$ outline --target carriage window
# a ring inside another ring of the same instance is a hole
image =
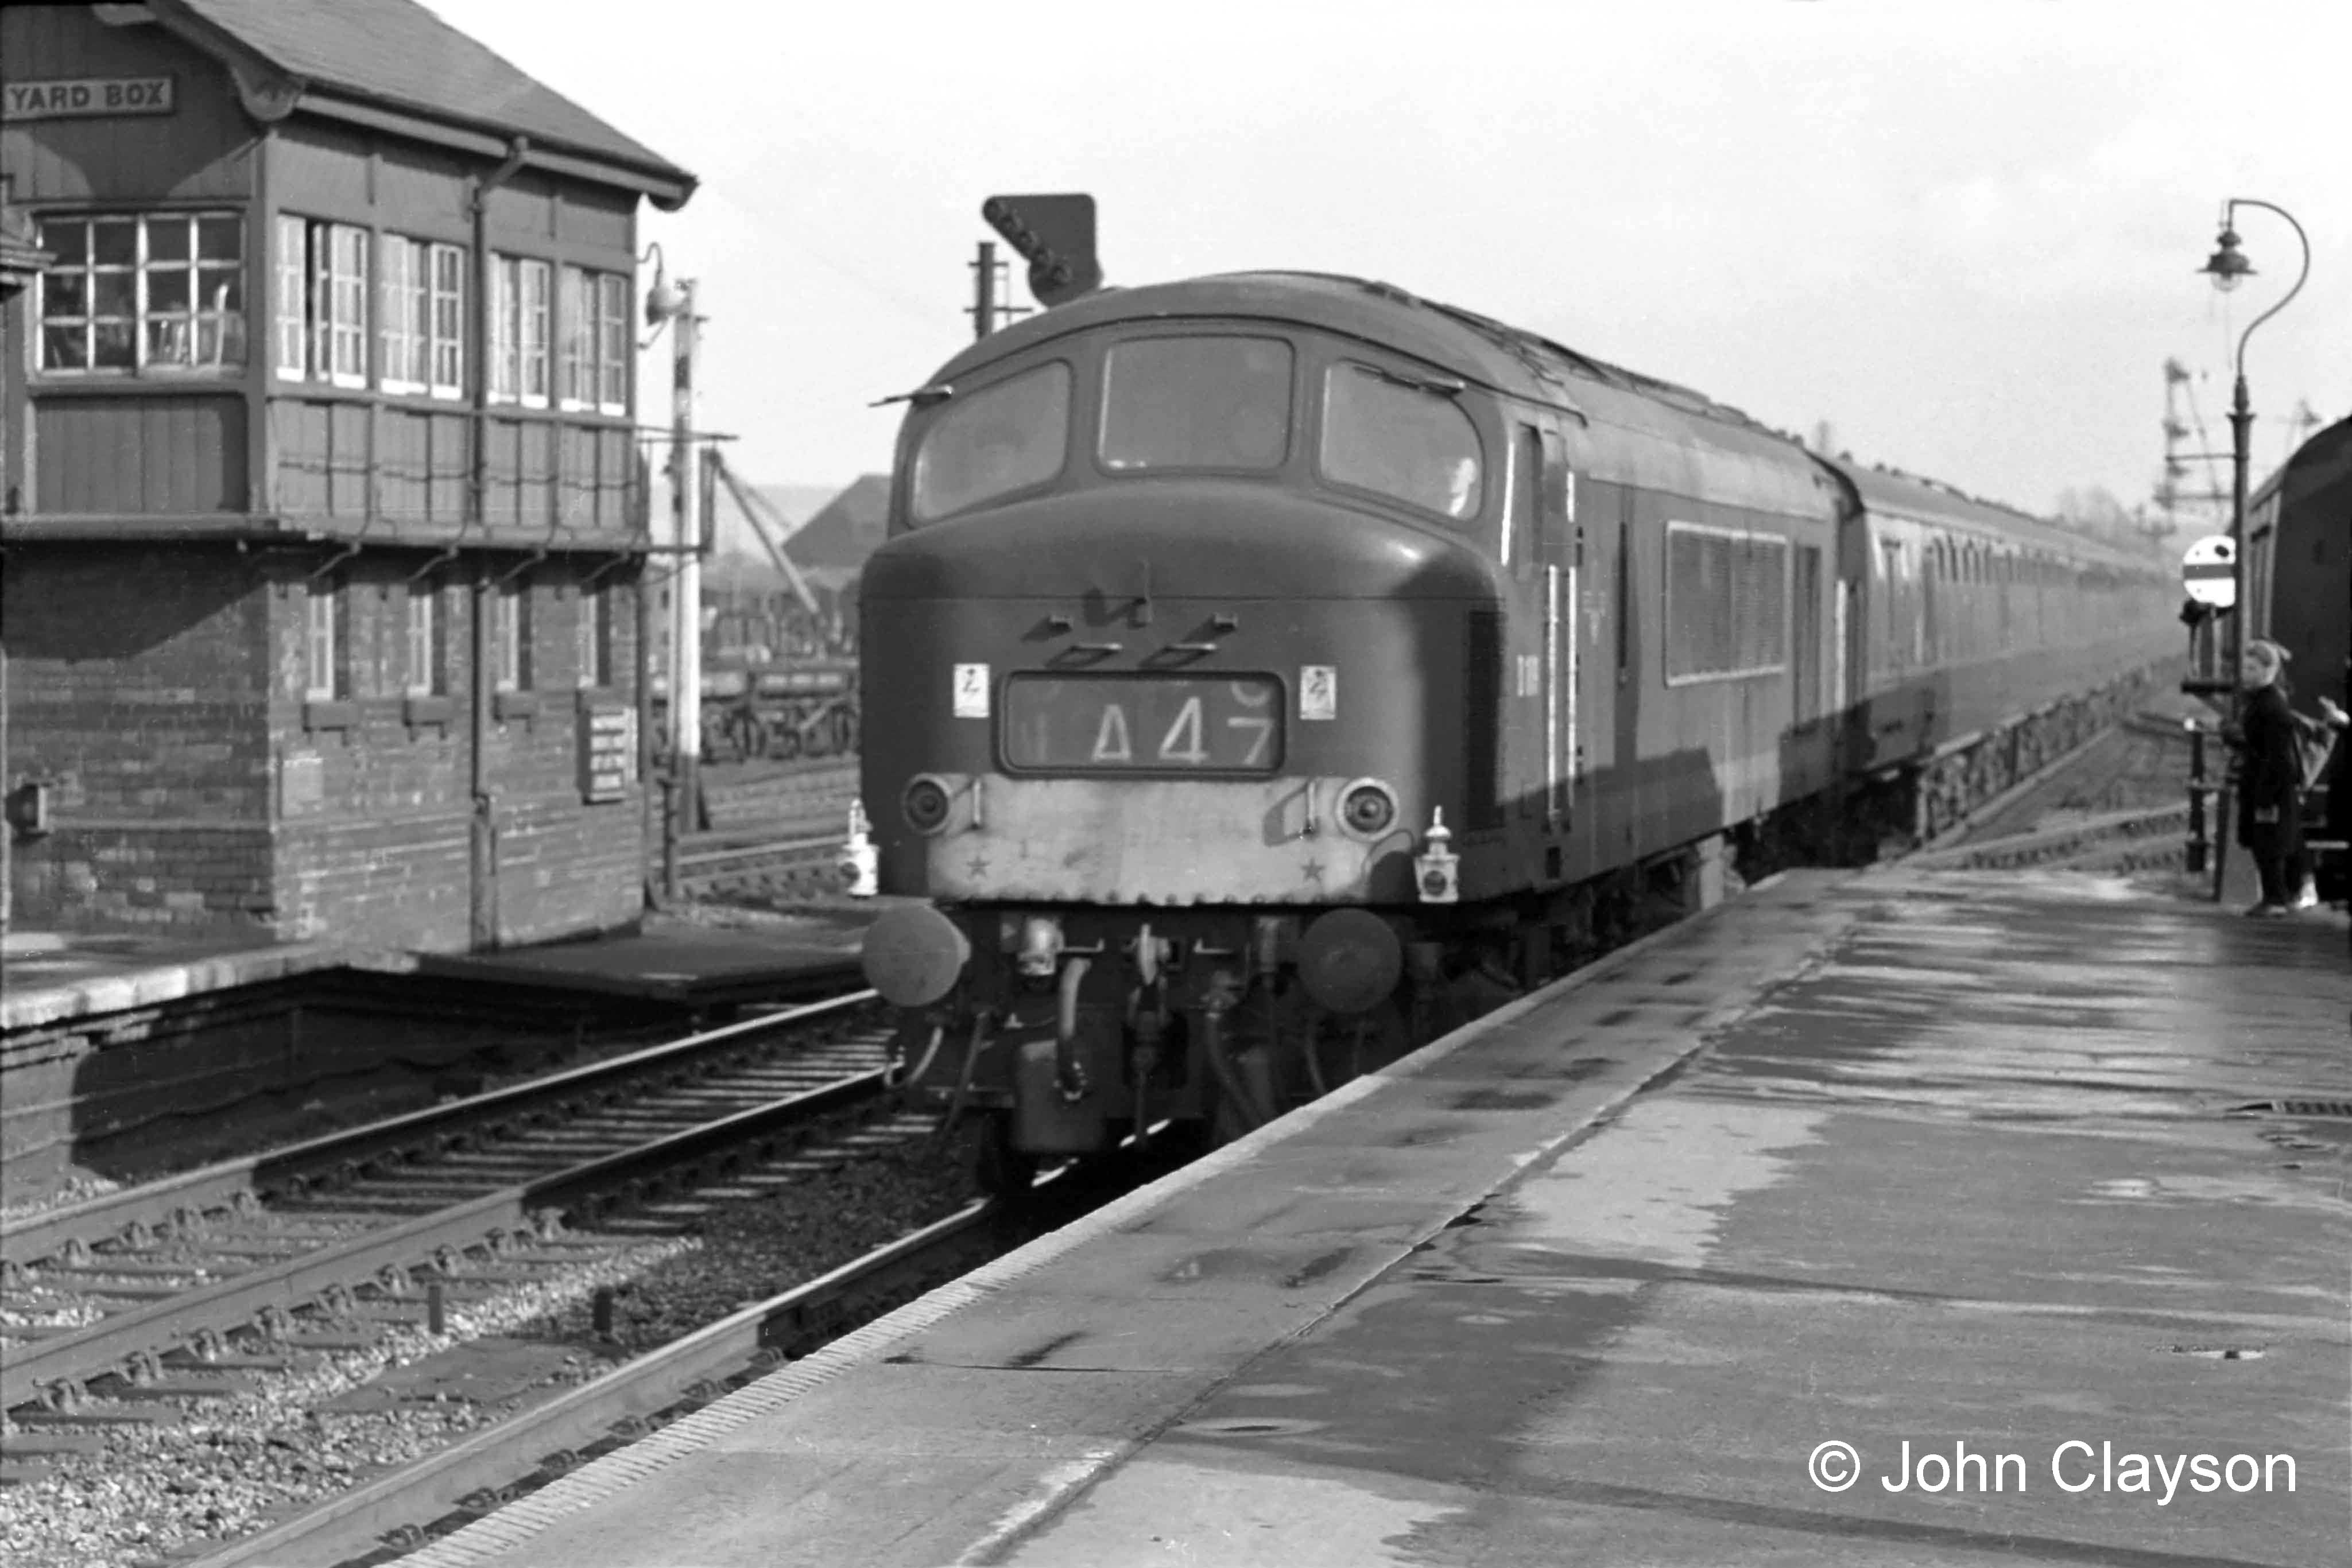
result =
[[[932,521],[1009,493],[1041,484],[1061,472],[1066,450],[1071,371],[1056,361],[956,398],[923,438],[913,468],[912,514],[917,522]]]
[[[1319,462],[1323,475],[1336,483],[1368,489],[1459,522],[1475,517],[1483,497],[1480,447],[1475,429],[1464,411],[1444,392],[1391,380],[1365,365],[1345,362],[1332,366],[1326,375]]]
[[[1266,470],[1280,466],[1288,450],[1293,355],[1290,346],[1280,340],[1232,336],[1188,336],[1139,339],[1115,345],[1108,354],[1099,452],[1104,467],[1119,472],[1183,469]]]

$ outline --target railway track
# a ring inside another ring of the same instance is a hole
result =
[[[693,836],[683,844],[678,859],[682,894],[689,899],[713,901],[730,898],[789,896],[838,889],[842,883],[840,865],[845,836],[837,823],[824,828],[795,827],[772,837],[711,834]]]
[[[107,1406],[148,1406],[174,1393],[203,1398],[209,1373],[247,1365],[232,1341],[257,1333],[266,1343],[295,1337],[299,1313],[396,1321],[436,1317],[447,1301],[578,1262],[581,1248],[563,1242],[563,1223],[646,1202],[716,1169],[757,1181],[759,1163],[790,1158],[790,1145],[818,1119],[866,1103],[881,1093],[887,1037],[864,991],[782,1010],[556,1075],[143,1185],[0,1227],[0,1406],[19,1428],[104,1423]]]
[[[978,1199],[942,1219],[917,1227],[817,1279],[742,1308],[467,1438],[201,1556],[184,1558],[189,1568],[278,1568],[383,1562],[497,1510],[586,1462],[652,1432],[1002,1254],[1163,1171],[1163,1160],[1151,1156],[1118,1176],[1066,1166],[1042,1173],[1022,1203]]]
[[[979,1200],[800,1287],[756,1302],[476,1435],[192,1562],[189,1568],[281,1568],[384,1560],[385,1552],[405,1552],[496,1510],[585,1462],[629,1443],[971,1269],[1075,1214],[1068,1196],[1010,1213],[1001,1200]],[[1062,1172],[1039,1178],[1050,1187]]]
[[[2190,742],[2188,730],[2131,716],[2000,800],[1989,803],[1951,833],[1903,858],[1907,864],[1930,870],[2071,870],[2112,874],[2178,870],[2182,866],[2189,811],[2186,795]]]

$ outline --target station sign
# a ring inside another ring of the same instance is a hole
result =
[[[2191,600],[2219,611],[2233,608],[2236,596],[2236,549],[2234,541],[2227,535],[2210,535],[2197,539],[2184,551],[2182,573],[2185,590]]]
[[[583,705],[579,732],[579,788],[584,802],[593,804],[625,800],[635,779],[637,758],[636,713],[633,707],[622,705],[594,703]]]
[[[0,87],[0,119],[12,122],[60,119],[172,113],[175,107],[175,79],[170,76],[118,78],[84,78],[14,81]]]

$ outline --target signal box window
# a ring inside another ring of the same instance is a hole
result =
[[[499,255],[492,265],[490,401],[543,407],[549,402],[552,291],[551,265],[547,262]]]
[[[341,596],[339,585],[331,580],[312,580],[308,585],[306,603],[305,650],[305,696],[313,701],[333,701],[343,696]]]
[[[1099,455],[1105,467],[1120,472],[1181,469],[1270,470],[1282,465],[1288,449],[1293,353],[1288,344],[1279,340],[1233,336],[1145,338],[1115,345],[1108,354]]]
[[[627,374],[632,345],[628,321],[628,280],[622,276],[566,267],[562,271],[562,330],[565,334],[562,361],[563,381],[562,402],[563,409],[626,414]]]
[[[1319,465],[1323,476],[1334,483],[1370,491],[1457,522],[1475,517],[1481,506],[1483,479],[1480,444],[1471,419],[1443,392],[1405,382],[1361,363],[1343,362],[1331,367],[1325,379]]]
[[[1008,494],[1042,484],[1062,472],[1066,454],[1071,380],[1068,366],[1056,361],[955,399],[923,438],[915,460],[911,511],[916,522],[933,521]]]
[[[380,385],[387,392],[430,392],[436,397],[454,398],[463,394],[463,319],[465,252],[457,246],[385,235],[379,249]]]
[[[241,367],[245,361],[244,224],[236,214],[173,214],[43,220],[38,244],[55,258],[40,282],[38,369],[50,373],[96,373],[168,370],[200,371]]]
[[[531,601],[527,585],[509,583],[501,586],[492,597],[493,689],[500,693],[514,693],[532,688]]]
[[[602,585],[582,586],[577,601],[576,638],[577,685],[583,688],[600,688],[611,685],[612,631],[611,599]]]
[[[441,695],[445,683],[442,653],[440,594],[430,580],[410,584],[406,601],[404,693],[413,696]]]

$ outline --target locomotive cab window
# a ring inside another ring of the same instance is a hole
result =
[[[1293,353],[1289,344],[1276,339],[1234,336],[1171,336],[1133,340],[1112,346],[1107,355],[1099,447],[1102,466],[1117,474],[1182,469],[1272,470],[1284,463],[1289,444]]]
[[[1353,361],[1331,365],[1325,376],[1318,463],[1323,476],[1335,484],[1368,490],[1458,523],[1477,517],[1484,494],[1480,442],[1473,422],[1446,392]]]
[[[1044,484],[1063,471],[1066,452],[1071,380],[1068,365],[1055,361],[956,398],[923,436],[914,462],[911,513],[918,523],[933,521],[1014,492]]]

